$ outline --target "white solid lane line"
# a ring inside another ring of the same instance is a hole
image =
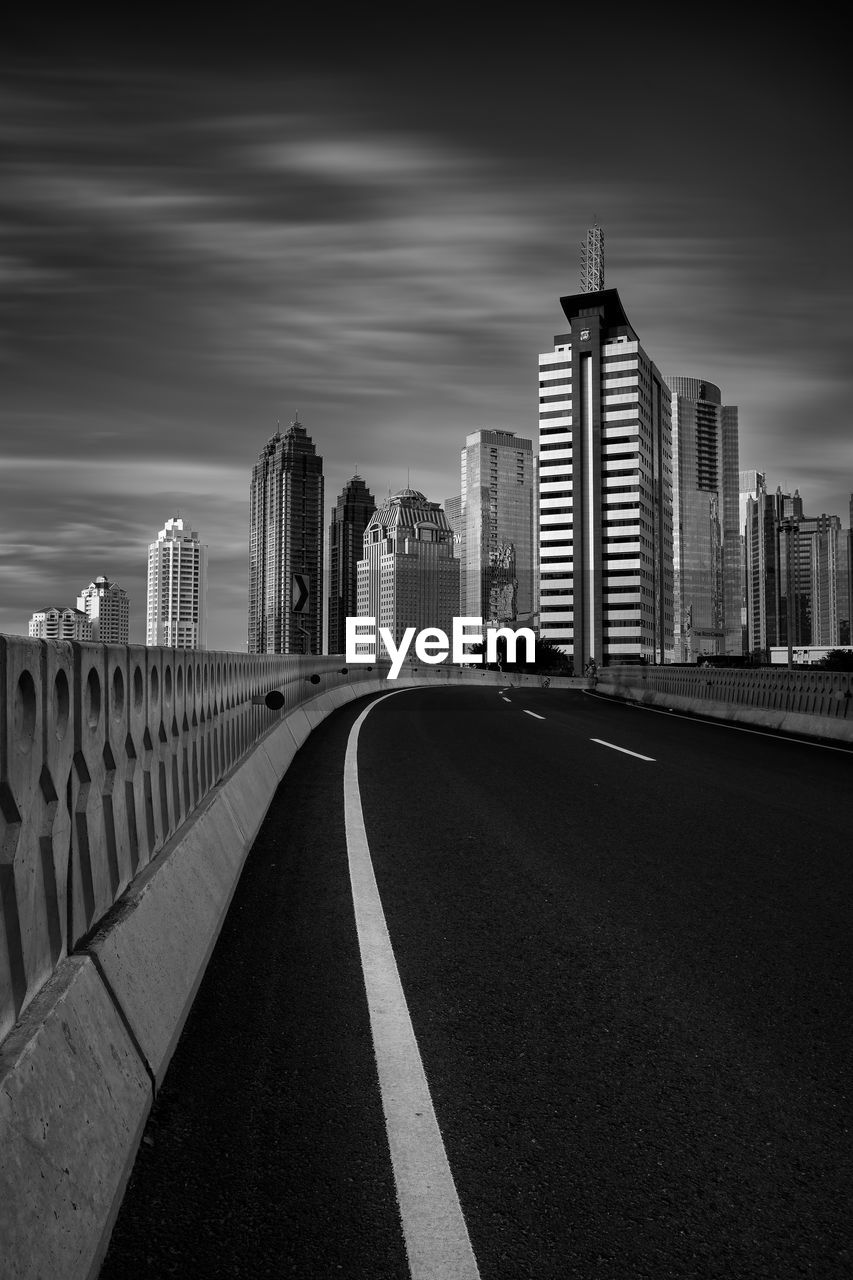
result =
[[[344,770],[345,823],[350,875],[357,930],[385,1120],[403,1230],[412,1280],[479,1280],[479,1272],[453,1180],[402,987],[378,891],[364,824],[357,770],[357,747],[361,725],[376,703],[371,703],[356,720],[348,739]]]
[[[600,739],[592,738],[591,741],[618,751],[649,762],[655,762],[655,758],[649,757],[605,741]]]
[[[525,714],[544,721],[545,717],[533,712],[523,708]]]

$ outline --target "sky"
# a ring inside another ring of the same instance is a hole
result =
[[[298,415],[324,460],[327,512],[356,470],[379,500],[408,483],[441,502],[459,491],[459,454],[468,432],[498,427],[537,439],[537,358],[566,327],[558,298],[579,291],[579,247],[594,220],[605,230],[606,288],[616,288],[644,348],[662,372],[715,382],[740,414],[740,468],[763,470],[771,488],[800,489],[807,514],[839,514],[846,527],[853,480],[853,338],[849,71],[840,34],[827,27],[718,5],[699,28],[686,8],[649,7],[644,16],[619,7],[531,9],[509,21],[487,7],[376,8],[347,22],[328,11],[284,22],[141,18],[88,28],[79,16],[31,24],[17,18],[0,54],[0,634],[26,634],[30,613],[49,604],[75,605],[78,592],[100,573],[124,586],[131,598],[131,642],[144,642],[146,547],[177,513],[209,547],[209,649],[246,650],[248,495],[252,466],[268,438]]]

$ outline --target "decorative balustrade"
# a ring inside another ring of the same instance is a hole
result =
[[[608,666],[599,673],[598,687],[604,692],[611,686],[641,690],[669,696],[811,716],[853,721],[853,673],[828,671],[811,668],[707,668],[692,666],[632,666]]]
[[[54,642],[0,636],[0,1041],[61,960],[91,934],[136,877],[219,782],[283,717],[310,699],[337,686],[375,679],[380,670],[356,666],[347,672],[342,658],[259,655]],[[271,710],[258,698],[276,688],[285,696],[281,710]]]

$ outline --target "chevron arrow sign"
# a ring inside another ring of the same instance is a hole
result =
[[[310,575],[295,573],[292,576],[292,612],[297,613],[304,613],[308,611],[310,596],[309,586],[310,582]]]

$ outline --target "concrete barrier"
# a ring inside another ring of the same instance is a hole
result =
[[[221,928],[244,862],[273,797],[299,746],[332,709],[385,687],[376,671],[341,672],[338,658],[276,658],[47,643],[0,636],[0,1030],[0,1272],[5,1280],[77,1280],[97,1274],[155,1092],[162,1080]],[[280,713],[251,701],[274,686],[286,693]],[[305,678],[320,671],[319,685]]]
[[[645,705],[695,714],[726,722],[740,723],[779,732],[833,742],[853,743],[853,674],[818,671],[792,671],[769,668],[751,669],[714,669],[691,667],[651,667],[624,666],[603,668],[598,675],[597,692]]]

